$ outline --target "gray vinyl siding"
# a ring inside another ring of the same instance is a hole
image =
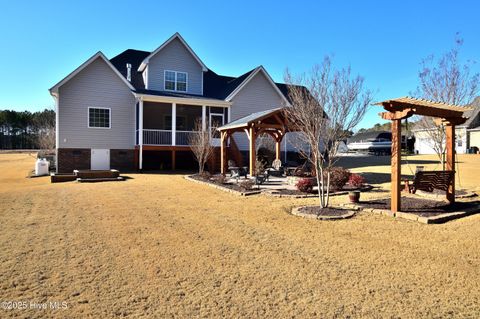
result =
[[[231,107],[231,117],[230,121],[232,121],[251,114],[252,113],[284,106],[284,100],[282,98],[262,72],[258,72],[250,81],[232,100],[233,103]],[[248,150],[249,146],[249,142],[245,133],[235,133],[233,136],[240,150]],[[285,144],[282,141],[282,150]],[[293,150],[290,145],[289,150]]]
[[[147,72],[148,72],[148,89],[153,90],[164,90],[164,71],[166,70],[184,72],[188,73],[187,88],[187,93],[192,94],[203,94],[202,89],[203,74],[201,66],[196,59],[192,56],[188,50],[178,39],[175,39],[171,42],[159,52],[150,59]]]
[[[135,128],[135,98],[128,87],[101,58],[98,58],[69,81],[59,88],[59,148],[84,148],[119,149],[134,149],[135,138],[134,134]],[[88,107],[94,107],[111,108],[111,129],[88,128]]]

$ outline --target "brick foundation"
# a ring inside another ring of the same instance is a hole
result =
[[[91,150],[82,148],[80,149],[61,148],[57,150],[57,164],[59,173],[72,173],[74,169],[90,169],[91,157]]]
[[[119,170],[120,172],[131,171],[135,170],[135,149],[110,149],[110,168]]]

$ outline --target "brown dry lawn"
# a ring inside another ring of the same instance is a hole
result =
[[[278,199],[260,196],[244,198],[186,181],[179,175],[132,174],[127,182],[90,184],[70,183],[50,184],[48,178],[26,179],[25,175],[33,166],[34,159],[25,154],[0,154],[0,161],[0,301],[24,301],[38,303],[57,301],[67,301],[67,310],[0,310],[0,317],[44,318],[48,317],[69,318],[76,317],[105,318],[121,316],[134,317],[372,317],[417,318],[446,317],[478,317],[480,310],[480,214],[441,225],[426,225],[365,213],[348,220],[331,222],[306,220],[288,214],[290,207],[315,200]],[[342,159],[345,165],[356,166],[355,171],[372,172],[371,177],[381,184],[390,169],[380,157],[363,161],[359,159]],[[463,188],[479,189],[480,157],[464,156],[460,158]],[[336,197],[335,202],[344,202],[346,197]],[[415,160],[428,160],[432,158],[415,156]],[[372,193],[368,196],[385,196],[385,193]]]

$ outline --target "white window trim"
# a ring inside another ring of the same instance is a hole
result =
[[[88,128],[93,129],[111,129],[112,125],[112,113],[111,108],[101,107],[90,107],[89,105],[87,113],[87,124]],[[109,127],[94,127],[90,126],[90,119],[89,115],[90,113],[90,109],[108,109],[109,111]]]
[[[164,79],[163,77],[164,83],[164,89],[165,91],[176,92],[187,93],[188,91],[188,72],[180,71],[168,70],[164,70]],[[177,90],[177,83],[178,83],[177,79],[177,75],[178,73],[182,73],[185,74],[186,78],[186,89],[185,91],[181,91]],[[171,72],[175,74],[175,79],[174,84],[175,82],[175,88],[174,90],[168,89],[166,87],[166,72]]]

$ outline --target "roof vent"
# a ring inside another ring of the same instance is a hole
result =
[[[132,67],[130,63],[128,63],[126,64],[127,72],[127,79],[130,83],[131,81],[131,69]]]

